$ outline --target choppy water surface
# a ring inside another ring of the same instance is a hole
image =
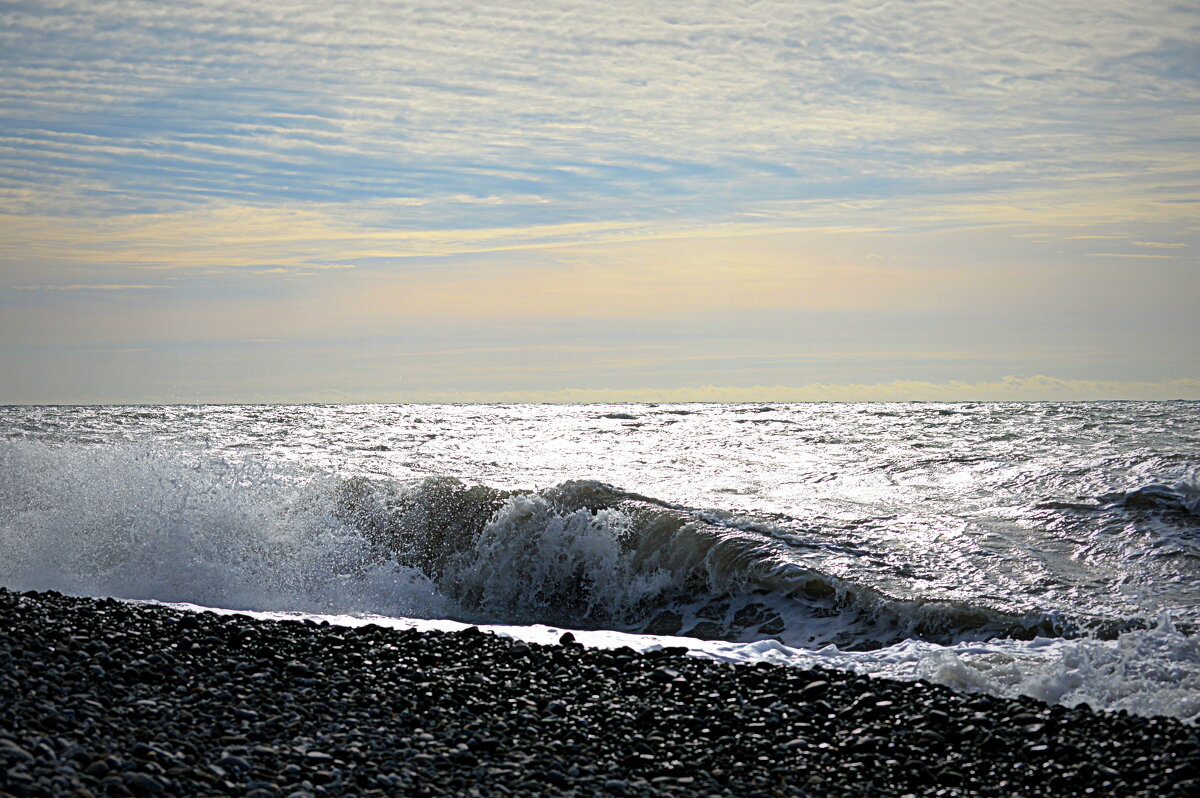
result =
[[[1193,633],[1200,616],[1200,403],[457,406],[275,406],[20,408],[0,409],[0,585],[243,609],[357,614],[689,636],[769,659],[785,652],[888,675],[923,676],[966,687],[1196,718],[1200,713],[1200,651]]]

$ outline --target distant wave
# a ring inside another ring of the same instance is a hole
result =
[[[1128,508],[1143,510],[1159,510],[1185,514],[1200,517],[1200,482],[1193,480],[1182,480],[1172,484],[1150,484],[1133,490],[1100,496],[1100,501],[1121,505]]]

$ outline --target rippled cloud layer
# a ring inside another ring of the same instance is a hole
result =
[[[1165,2],[640,2],[173,2],[0,2],[0,360],[45,399],[84,399],[87,387],[48,373],[63,366],[102,380],[75,352],[97,345],[159,355],[180,373],[133,389],[183,398],[266,390],[230,363],[228,379],[185,366],[190,355],[220,361],[237,340],[286,340],[300,353],[380,351],[430,338],[434,350],[480,346],[673,346],[692,357],[741,357],[738,370],[669,369],[592,384],[533,359],[503,379],[434,384],[448,361],[405,367],[378,398],[404,398],[403,378],[435,390],[500,391],[743,385],[994,379],[1013,374],[1157,383],[1196,376],[1194,295],[1200,287],[1200,13],[1192,4]],[[754,358],[784,348],[868,354],[897,329],[899,355],[838,374],[795,366],[765,373]],[[279,367],[284,384],[333,389],[298,366]],[[970,373],[947,371],[937,352],[964,350]],[[757,308],[776,321],[751,333],[740,316]],[[1007,352],[1001,372],[985,366],[999,349]]]

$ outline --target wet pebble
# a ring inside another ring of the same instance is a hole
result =
[[[836,671],[734,666],[689,657],[685,648],[664,648],[645,653],[584,649],[567,632],[556,647],[515,643],[475,630],[452,634],[265,621],[55,595],[0,593],[0,796],[237,794],[263,798],[367,795],[522,794],[695,795],[1193,795],[1200,779],[1200,732],[1181,723],[961,694],[934,685],[887,682]]]

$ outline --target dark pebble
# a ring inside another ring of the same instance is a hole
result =
[[[1035,701],[964,695],[935,685],[887,682],[836,671],[722,664],[688,656],[685,648],[665,648],[645,653],[585,649],[566,632],[555,647],[516,643],[476,630],[450,634],[265,621],[47,594],[0,593],[0,796],[242,795],[257,798],[396,795],[833,796],[886,795],[941,796],[1194,795],[1200,778],[1200,731],[1177,721],[1045,706]]]
[[[143,773],[134,773],[129,778],[127,786],[132,793],[139,796],[156,795],[163,792],[164,788],[163,784],[151,776]]]
[[[243,758],[236,756],[225,756],[218,760],[215,764],[227,771],[232,771],[237,772],[250,770],[252,765]]]

